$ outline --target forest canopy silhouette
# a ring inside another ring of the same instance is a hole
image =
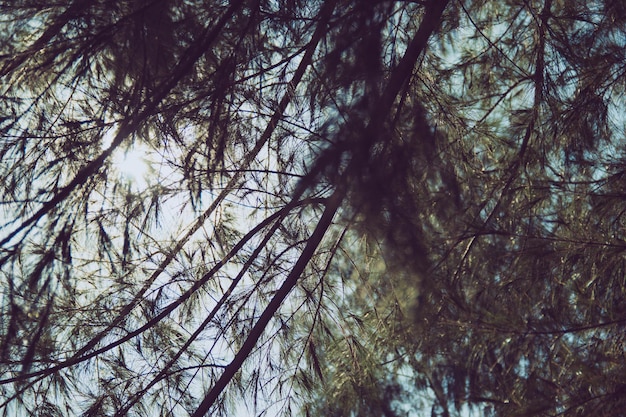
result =
[[[0,0],[0,409],[1,415],[76,416],[300,415],[307,416],[616,416],[626,408],[626,154],[625,150],[626,6],[621,0],[371,0],[182,0],[72,1]]]

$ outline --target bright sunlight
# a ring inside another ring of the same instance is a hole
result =
[[[151,168],[151,163],[149,159],[149,150],[145,145],[139,144],[135,144],[130,148],[125,150],[121,149],[115,152],[112,159],[115,170],[127,181],[133,185],[137,190],[144,190],[148,184],[148,179]]]
[[[150,183],[149,178],[153,170],[154,156],[152,151],[147,146],[140,142],[136,142],[128,147],[115,149],[111,157],[112,167],[116,173],[125,182],[130,186],[132,191],[142,191],[146,189]],[[116,129],[111,129],[104,137],[102,144],[103,149],[108,148],[115,136]]]

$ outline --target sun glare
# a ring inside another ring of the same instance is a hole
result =
[[[151,167],[149,156],[149,151],[144,145],[136,145],[126,150],[120,149],[113,153],[113,164],[115,169],[123,179],[131,184],[134,189],[138,190],[142,190],[147,187],[149,178],[148,178]]]
[[[117,163],[118,168],[122,174],[132,180],[136,181],[145,178],[148,168],[148,162],[142,149],[136,149],[136,148],[128,151],[121,157]]]
[[[131,191],[141,191],[147,188],[150,182],[150,177],[152,173],[154,160],[153,161],[154,153],[147,146],[139,142],[136,142],[127,147],[121,147],[115,150],[111,156],[112,167],[116,175],[124,182],[131,187]],[[113,127],[103,136],[102,146],[103,150],[109,148],[118,128]]]

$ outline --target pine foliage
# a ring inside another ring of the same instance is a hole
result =
[[[462,416],[473,411],[481,415],[618,415],[626,406],[625,348],[626,308],[624,189],[624,115],[626,7],[618,0],[389,1],[281,0],[184,1],[180,0],[72,1],[0,0],[0,409],[3,415],[80,416],[168,415],[232,415],[243,409],[254,415]]]

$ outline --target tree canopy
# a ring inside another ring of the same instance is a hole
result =
[[[621,0],[400,0],[184,0],[72,1],[0,0],[0,409],[4,415],[76,416],[231,415],[244,409],[252,415],[456,416],[477,415],[614,416],[626,408],[626,301],[625,136],[626,7]]]

